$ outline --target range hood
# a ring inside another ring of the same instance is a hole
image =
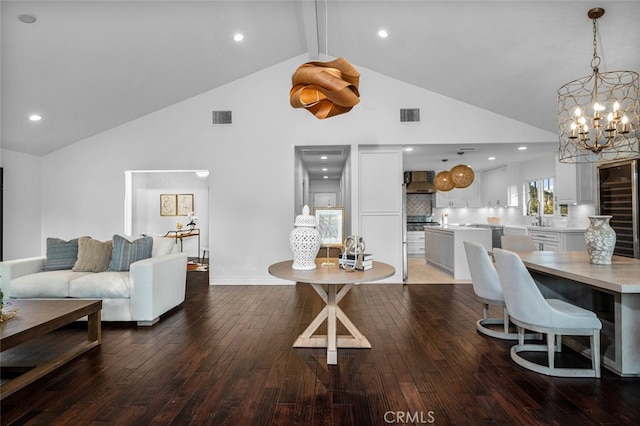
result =
[[[413,193],[435,193],[436,191],[435,185],[433,183],[435,176],[435,171],[411,171],[405,173],[406,192],[410,194]]]

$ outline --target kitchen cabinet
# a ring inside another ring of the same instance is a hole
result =
[[[556,160],[555,193],[557,204],[596,204],[596,186],[597,182],[596,175],[596,164],[592,163],[568,164],[561,163]]]
[[[489,207],[515,207],[519,206],[521,202],[522,174],[520,163],[510,163],[508,165],[484,171],[482,178],[482,189],[484,204]]]
[[[407,252],[409,256],[417,257],[421,257],[425,255],[425,235],[424,231],[408,231],[407,234]]]
[[[483,207],[482,196],[482,176],[478,173],[475,177],[474,182],[466,188],[456,188],[446,192],[438,191],[436,194],[436,208],[471,207]]]
[[[505,205],[507,198],[507,187],[506,183],[507,175],[507,170],[506,166],[484,171],[483,176],[483,195],[486,206],[493,207]]]
[[[528,227],[529,233],[535,244],[539,246],[539,250],[548,251],[586,251],[586,246],[584,238],[584,229],[558,228]]]
[[[491,247],[491,231],[487,229],[458,226],[450,226],[446,227],[427,227],[424,232],[425,236],[425,258],[427,262],[453,274],[455,279],[464,280],[470,280],[470,274],[463,243],[465,241],[472,241],[480,243],[489,250]]]

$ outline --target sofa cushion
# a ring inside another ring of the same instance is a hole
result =
[[[72,270],[78,272],[82,271],[87,272],[101,272],[106,271],[110,263],[112,252],[112,241],[101,242],[90,237],[81,237],[78,241],[78,258],[74,265]]]
[[[130,285],[129,272],[107,272],[87,274],[72,280],[69,285],[69,297],[86,298],[130,298]]]
[[[143,237],[133,241],[129,241],[124,237],[117,234],[113,236],[113,247],[111,260],[109,264],[108,271],[128,271],[131,263],[151,257],[153,242],[153,237]]]
[[[69,269],[68,270],[50,271],[26,275],[13,279],[10,284],[11,288],[11,297],[20,298],[43,298],[47,297],[56,298],[60,298],[69,297],[69,284],[71,280],[89,274],[84,272],[74,272]]]
[[[78,239],[74,239],[67,241],[57,238],[53,238],[49,237],[46,242],[46,258],[44,268],[45,271],[63,270],[68,270],[72,269],[77,259],[78,253]]]

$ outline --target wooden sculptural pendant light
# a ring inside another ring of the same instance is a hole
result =
[[[343,56],[332,61],[326,62],[307,62],[298,67],[292,77],[292,88],[290,92],[290,105],[295,108],[304,108],[313,114],[319,120],[349,112],[359,101],[359,73]],[[328,56],[328,19],[327,5],[325,5],[325,34],[326,38],[325,49]]]

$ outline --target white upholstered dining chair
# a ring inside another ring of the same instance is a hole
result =
[[[463,242],[475,295],[481,301],[483,308],[483,318],[477,321],[476,326],[477,330],[482,333],[489,336],[502,339],[517,339],[517,333],[509,333],[509,314],[507,310],[499,280],[498,274],[490,258],[486,248],[481,244],[469,241]],[[489,306],[501,307],[503,314],[503,318],[489,318]],[[503,330],[487,327],[491,325],[495,325],[502,326]]]
[[[564,377],[600,377],[600,331],[603,325],[594,313],[558,299],[544,299],[534,280],[520,258],[516,253],[502,249],[494,249],[493,252],[505,303],[512,321],[518,327],[518,343],[510,349],[511,358],[522,367],[546,375]],[[590,342],[591,369],[581,368],[555,368],[555,352],[561,352],[561,339],[563,335],[589,336]],[[524,358],[518,353],[531,351],[536,352],[547,351],[548,365],[537,364]],[[546,344],[524,344],[524,329],[546,334]]]

